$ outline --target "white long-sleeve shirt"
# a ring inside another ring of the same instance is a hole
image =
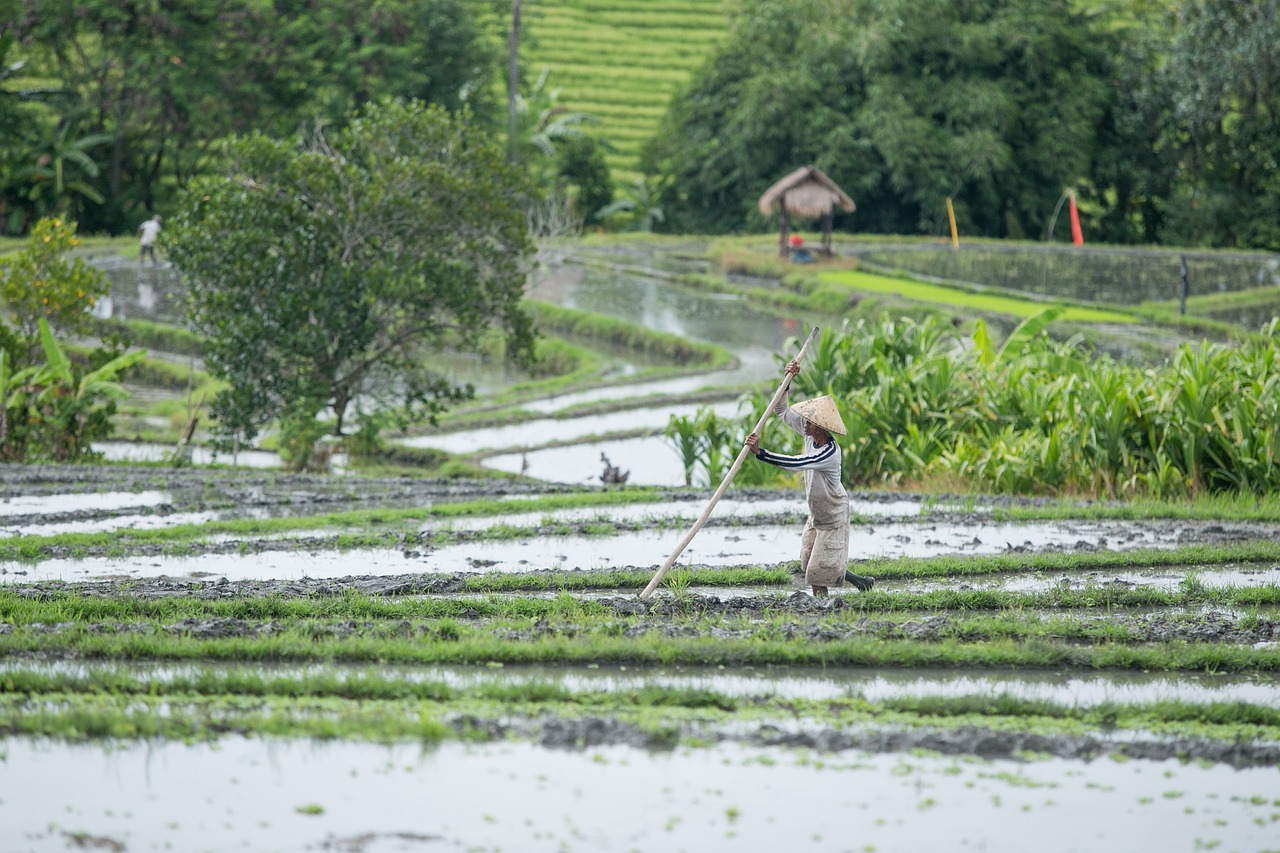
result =
[[[140,240],[140,246],[149,246],[153,245],[161,229],[161,224],[153,218],[143,222],[138,229],[141,235]]]
[[[804,436],[804,451],[796,456],[779,454],[760,448],[759,460],[783,469],[802,471],[810,517],[814,528],[831,529],[849,524],[848,495],[842,483],[841,472],[841,451],[833,436],[825,444],[818,447],[805,432],[805,420],[783,401],[779,401],[774,411],[792,429]]]

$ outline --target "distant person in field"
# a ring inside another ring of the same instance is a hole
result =
[[[143,222],[138,229],[140,235],[139,264],[149,256],[153,264],[156,263],[155,242],[161,230],[161,216],[153,215],[150,219]]]
[[[744,443],[759,460],[789,471],[802,471],[809,513],[802,533],[800,563],[807,584],[811,585],[814,597],[825,597],[832,586],[842,587],[847,581],[860,590],[867,591],[874,585],[874,578],[857,575],[848,571],[850,513],[847,493],[842,483],[840,449],[832,434],[847,434],[834,401],[829,394],[789,406],[784,395],[775,406],[774,413],[804,438],[804,449],[800,455],[781,455],[760,447],[758,434],[752,432]],[[794,360],[786,366],[786,373],[793,378],[800,372],[800,364]]]

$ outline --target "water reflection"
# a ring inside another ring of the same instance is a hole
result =
[[[1275,769],[1189,763],[1063,759],[988,760],[931,753],[826,752],[728,743],[660,753],[609,744],[580,749],[553,749],[528,742],[382,744],[228,736],[211,743],[125,742],[97,745],[11,737],[0,740],[6,773],[15,781],[0,799],[0,825],[23,849],[60,850],[71,846],[139,850],[494,850],[547,851],[766,850],[770,851],[941,850],[961,846],[998,850],[1181,850],[1191,838],[1231,850],[1269,848],[1274,842]]]
[[[756,310],[744,299],[685,288],[666,279],[643,275],[642,271],[567,266],[557,270],[555,275],[534,283],[529,294],[533,298],[638,324],[653,330],[723,347],[736,357],[740,365],[733,370],[700,379],[700,388],[710,384],[730,385],[767,380],[772,382],[781,376],[775,356],[785,351],[788,339],[806,336],[813,325],[828,325],[836,321],[828,317],[792,314],[779,315]]]
[[[174,455],[174,446],[140,442],[105,441],[93,443],[92,450],[102,454],[104,460],[114,462],[155,463],[168,462]],[[219,464],[237,467],[269,469],[281,467],[282,463],[277,453],[249,449],[235,454],[220,453],[194,443],[190,447],[192,464],[202,465]]]
[[[985,668],[907,669],[828,667],[818,670],[782,666],[736,667],[590,665],[439,665],[285,664],[163,663],[134,661],[127,664],[74,660],[53,661],[0,661],[0,673],[28,673],[84,679],[116,673],[146,685],[198,679],[205,676],[300,680],[331,679],[357,684],[371,678],[442,684],[454,690],[469,691],[495,684],[531,686],[550,685],[569,693],[614,693],[659,688],[665,690],[703,690],[739,699],[820,700],[860,698],[875,704],[906,698],[1008,697],[1081,708],[1107,704],[1148,704],[1165,701],[1196,703],[1242,702],[1280,708],[1280,679],[1274,675],[1235,676],[1230,674],[1121,672],[1070,674],[1050,670],[1001,672]]]
[[[21,496],[0,498],[0,516],[74,512],[84,510],[106,511],[144,507],[152,507],[171,501],[169,492],[149,490],[140,492],[105,492],[90,494],[62,493],[39,496]]]
[[[526,446],[533,449],[489,457],[485,466],[546,481],[581,484],[598,483],[603,470],[603,453],[614,466],[630,471],[630,484],[676,486],[686,483],[683,465],[672,446],[658,436],[590,442],[538,450],[537,444],[585,438],[628,429],[663,429],[672,416],[692,417],[700,406],[644,407],[644,395],[691,393],[711,387],[758,385],[770,391],[780,375],[777,360],[791,338],[802,337],[823,318],[773,315],[753,308],[743,299],[688,289],[663,278],[632,270],[601,269],[570,265],[558,269],[532,286],[530,297],[639,324],[651,329],[721,346],[737,358],[734,368],[715,373],[567,393],[522,404],[524,408],[549,414],[575,405],[622,399],[641,401],[636,409],[606,415],[540,420],[504,428],[409,439],[405,443],[469,452]],[[714,406],[717,417],[745,416],[734,402]]]
[[[291,549],[249,553],[216,553],[191,556],[101,557],[0,563],[0,579],[22,581],[165,577],[190,580],[251,580],[393,576],[415,573],[524,572],[536,569],[574,570],[657,567],[668,556],[685,529],[673,527],[588,536],[533,535],[526,538],[468,541],[438,547],[357,549],[348,551]],[[947,525],[889,521],[870,525],[855,525],[851,531],[851,553],[857,558],[933,557],[950,554],[973,556],[1073,548],[1083,540],[1102,550],[1123,551],[1146,547],[1171,548],[1180,545],[1177,534],[1128,527],[1120,529],[1096,522],[1065,527],[1061,522]],[[770,566],[797,560],[800,524],[705,526],[681,555],[678,565],[723,566]],[[1176,589],[1186,576],[1185,568],[1127,574],[1106,573],[1098,582],[1114,579]],[[1019,583],[1042,588],[1058,585],[1065,573],[1030,574]],[[1260,575],[1239,570],[1244,584],[1275,583],[1280,577],[1280,567]],[[1215,567],[1203,575],[1227,580],[1229,567]],[[1015,581],[991,577],[980,582],[1001,585]],[[433,523],[422,528],[426,532],[450,525]],[[887,589],[916,582],[883,585]],[[1085,583],[1090,573],[1076,574]]]

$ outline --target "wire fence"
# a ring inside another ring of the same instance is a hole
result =
[[[950,281],[997,287],[1058,298],[1124,305],[1155,301],[1180,301],[1188,297],[1280,286],[1280,254],[1047,246],[960,246],[940,245],[854,248],[848,251],[874,265]]]

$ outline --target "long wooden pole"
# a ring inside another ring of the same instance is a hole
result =
[[[642,599],[648,599],[659,584],[666,573],[708,519],[713,509],[741,467],[750,449],[744,445],[730,469],[698,518],[670,555],[657,571],[647,586],[638,596]],[[759,434],[775,406],[785,395],[793,377],[786,375],[756,424],[754,432]],[[794,360],[798,362],[802,361],[810,345],[820,329],[815,325]]]

